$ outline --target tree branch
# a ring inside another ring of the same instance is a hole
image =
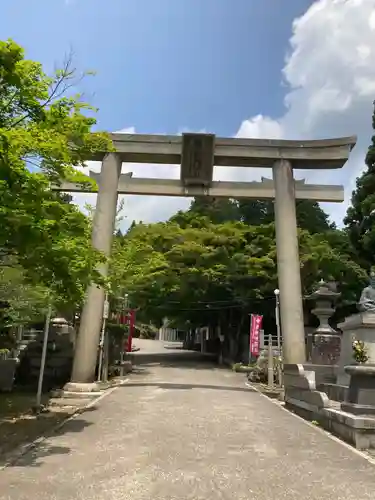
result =
[[[76,68],[72,68],[73,53],[72,49],[67,56],[63,65],[63,69],[60,70],[56,70],[56,74],[58,75],[50,87],[50,93],[48,98],[44,102],[40,104],[40,109],[44,109],[54,101],[60,98],[70,89],[82,81],[85,75],[85,72],[76,80],[72,81],[74,76],[76,72]],[[14,123],[12,124],[12,128],[17,126],[30,117],[30,112],[27,112]],[[65,82],[72,82],[68,83]]]

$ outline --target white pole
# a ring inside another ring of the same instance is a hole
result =
[[[109,360],[109,336],[108,332],[105,332],[104,338],[103,355],[103,359],[102,378],[103,382],[107,382],[108,380]]]
[[[121,364],[120,369],[120,376],[123,377],[124,375],[124,370],[125,350],[125,339],[126,337],[124,333],[122,343],[120,360]],[[124,310],[126,314],[127,314],[129,303],[128,298],[128,294],[125,294],[124,301]],[[127,329],[128,335],[130,331],[130,330],[128,325]]]
[[[48,340],[50,324],[52,313],[52,305],[50,301],[46,317],[44,329],[43,343],[41,361],[40,369],[39,374],[38,386],[36,398],[36,408],[40,410],[41,402],[43,383],[45,366],[47,351]]]
[[[278,356],[281,361],[282,361],[282,355],[281,338],[280,315],[280,307],[279,296],[280,292],[277,288],[274,291],[276,302],[275,309],[275,313],[277,332],[277,340]],[[281,388],[283,383],[282,380],[282,371],[280,362],[278,362],[277,369],[278,379],[278,383]]]
[[[268,385],[269,389],[273,389],[274,380],[274,376],[273,355],[272,334],[271,336],[270,334],[268,337]]]
[[[103,316],[101,334],[99,348],[100,348],[99,357],[99,361],[98,372],[97,381],[100,382],[102,378],[103,359],[104,347],[105,330],[106,326],[106,321],[109,315],[108,293],[106,293],[105,298],[103,313]]]
[[[281,343],[280,323],[280,305],[279,298],[280,290],[276,289],[274,292],[276,300],[275,311],[276,322],[277,336],[277,347],[280,353]]]

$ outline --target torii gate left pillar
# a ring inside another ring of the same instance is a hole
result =
[[[204,195],[234,198],[275,198],[276,241],[281,313],[281,323],[283,334],[283,354],[285,363],[303,363],[305,359],[305,344],[295,202],[297,192],[299,198],[320,201],[343,201],[343,189],[339,186],[299,185],[293,178],[293,168],[340,168],[344,165],[357,138],[347,138],[318,141],[285,141],[238,139],[217,139],[211,134],[186,134],[182,136],[149,136],[121,134],[112,134],[117,152],[106,154],[103,159],[93,226],[92,242],[94,247],[109,257],[114,229],[118,193],[137,194],[191,196]],[[104,302],[104,290],[92,284],[88,289],[81,317],[80,330],[77,340],[71,382],[76,385],[94,382]],[[181,163],[181,181],[126,178],[123,185],[120,180],[122,161],[145,163]],[[271,186],[267,183],[212,182],[213,165],[255,167],[272,167],[274,180]],[[59,189],[67,191],[82,191],[64,183]],[[105,277],[108,272],[108,263],[101,265],[100,270]]]
[[[86,291],[86,297],[82,312],[79,333],[76,343],[71,382],[82,383],[93,382],[95,375],[97,359],[97,355],[104,309],[105,293],[104,289],[92,283]],[[118,183],[121,172],[122,159],[117,153],[108,153],[103,160],[101,169],[96,207],[93,220],[92,237],[92,245],[106,256],[110,256],[116,216],[118,192]],[[108,261],[100,265],[99,270],[105,278],[108,274]]]

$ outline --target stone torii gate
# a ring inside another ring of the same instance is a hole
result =
[[[356,137],[308,141],[218,138],[211,134],[185,134],[177,136],[118,134],[113,132],[111,136],[116,152],[104,152],[90,159],[103,161],[100,175],[90,172],[90,176],[98,181],[98,193],[93,225],[92,240],[93,246],[108,256],[110,255],[116,212],[118,194],[129,194],[191,197],[204,195],[213,197],[275,199],[275,216],[278,278],[280,293],[281,323],[283,334],[283,354],[285,363],[303,363],[305,359],[305,341],[295,199],[302,199],[330,202],[342,202],[344,198],[343,186],[313,185],[294,180],[293,169],[338,169],[344,166],[356,141]],[[94,380],[104,303],[104,290],[94,284],[88,287],[77,340],[72,375],[72,383],[88,383]],[[214,166],[272,168],[273,180],[264,179],[260,182],[216,182],[212,180]],[[181,164],[180,180],[134,178],[131,173],[121,174],[121,167],[125,163]],[[55,189],[67,192],[80,192],[85,191],[80,185],[63,182]],[[101,266],[102,274],[107,275],[108,263]]]

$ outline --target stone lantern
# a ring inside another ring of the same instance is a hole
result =
[[[64,336],[69,339],[73,346],[75,345],[76,337],[76,332],[74,328],[69,321],[62,317],[56,317],[51,319],[50,328],[50,339],[52,339],[56,336]]]
[[[317,329],[311,335],[311,342],[310,340],[311,352],[310,359],[313,364],[328,365],[336,365],[340,355],[341,335],[329,325],[329,320],[335,312],[336,307],[336,303],[341,294],[336,291],[336,284],[331,282],[326,282],[322,279],[319,284],[319,288],[308,297],[315,302],[315,306],[311,312],[318,318],[320,323]]]

